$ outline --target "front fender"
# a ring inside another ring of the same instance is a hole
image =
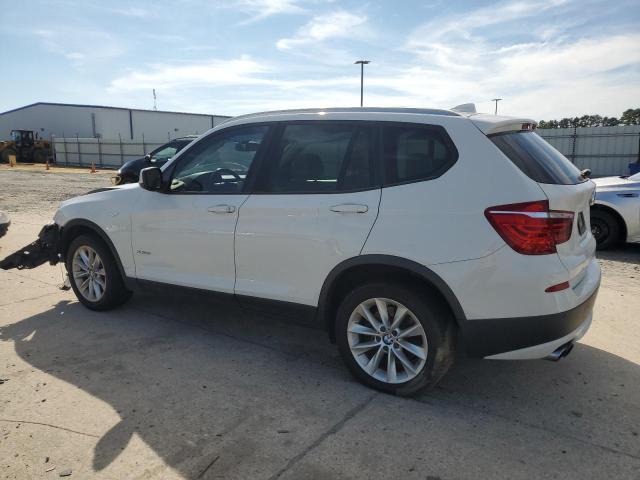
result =
[[[142,190],[137,184],[130,184],[98,190],[92,193],[70,199],[62,203],[55,215],[54,220],[61,228],[66,241],[70,232],[77,232],[83,228],[100,237],[111,249],[114,256],[119,259],[124,277],[135,277],[135,265],[131,247],[131,213]]]

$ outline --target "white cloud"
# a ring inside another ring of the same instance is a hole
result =
[[[375,63],[370,65],[365,76],[365,104],[384,106],[431,107],[448,108],[468,101],[477,102],[479,110],[490,111],[490,99],[499,96],[505,99],[500,105],[501,113],[531,116],[538,119],[593,113],[616,115],[629,106],[630,99],[640,98],[640,70],[615,76],[610,72],[640,64],[640,51],[634,47],[640,43],[640,34],[585,39],[565,44],[541,42],[494,49],[483,53],[482,61],[468,66],[468,70],[452,71],[439,65],[402,64],[391,67]],[[318,106],[356,106],[359,99],[359,76],[350,63],[339,69],[319,66],[313,75],[304,67],[295,71],[290,69],[291,65],[259,62],[248,56],[228,60],[214,59],[199,63],[154,65],[113,80],[109,89],[110,94],[146,94],[152,87],[164,91],[165,105],[170,97],[186,103],[171,106],[175,109],[203,111],[202,98],[207,97],[213,102],[212,111],[228,114],[239,114],[258,110]]]
[[[151,12],[147,9],[135,7],[127,7],[125,8],[120,8],[108,9],[109,12],[127,17],[140,18],[146,18],[151,16]]]
[[[268,71],[267,67],[257,62],[248,56],[242,56],[238,59],[226,60],[215,59],[201,63],[179,64],[153,64],[141,71],[134,71],[113,80],[109,88],[110,93],[120,91],[147,90],[152,88],[165,89],[210,86],[229,86],[266,83],[258,75]]]
[[[298,30],[292,38],[284,38],[279,40],[276,44],[277,48],[281,50],[289,50],[293,48],[321,42],[331,39],[344,38],[352,38],[361,36],[363,32],[362,27],[367,23],[367,17],[363,15],[358,15],[342,10],[338,10],[330,13],[316,16]]]
[[[408,47],[419,49],[423,47],[428,47],[429,43],[435,40],[441,40],[443,36],[453,35],[468,38],[474,30],[539,15],[549,10],[567,4],[569,0],[543,0],[536,2],[525,0],[510,0],[505,2],[498,2],[481,8],[446,17],[439,17],[418,27],[408,40]]]
[[[106,60],[115,58],[124,53],[124,48],[119,40],[109,33],[102,30],[82,27],[60,26],[55,26],[51,28],[37,29],[30,32],[40,39],[45,48],[50,52],[65,57],[76,67],[82,67],[89,63],[97,64]]]
[[[491,27],[497,31],[520,20],[528,19],[543,14],[567,4],[569,0],[545,0],[537,2],[518,0],[496,3],[460,14],[436,18],[416,28],[409,36],[404,46],[405,50],[417,56],[423,61],[446,68],[467,70],[470,64],[477,62],[492,48],[491,43],[484,32],[487,27]],[[539,33],[549,35],[550,27],[549,22],[545,21],[546,30]]]
[[[490,108],[489,99],[497,96],[505,98],[500,107],[503,113],[532,115],[538,118],[581,114],[590,112],[617,116],[629,103],[631,98],[640,96],[638,64],[640,60],[640,34],[582,29],[583,38],[570,34],[571,28],[593,17],[593,13],[584,14],[581,3],[564,0],[548,0],[537,2],[512,0],[493,4],[457,15],[436,18],[414,30],[407,38],[403,50],[414,56],[418,66],[395,78],[395,89],[409,94],[418,101],[421,89],[438,102],[444,100],[450,105],[473,100]],[[630,68],[626,75],[619,77],[614,88],[611,71]],[[514,37],[526,38],[522,43],[512,42]],[[379,79],[383,84],[390,85],[390,81]]]
[[[285,14],[304,14],[306,10],[300,6],[300,0],[236,0],[227,6],[249,13],[251,16],[240,24],[246,24],[255,22],[274,15]]]

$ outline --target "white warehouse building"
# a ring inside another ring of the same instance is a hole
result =
[[[100,138],[106,140],[143,140],[152,143],[161,143],[173,138],[195,134],[200,134],[228,119],[229,116],[175,112],[89,105],[40,102],[0,113],[0,141],[10,139],[10,132],[15,129],[32,130],[44,139],[56,137]]]

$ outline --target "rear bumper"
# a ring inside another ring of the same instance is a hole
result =
[[[567,311],[549,315],[522,317],[479,320],[468,320],[461,325],[461,332],[463,336],[467,352],[471,356],[498,359],[524,359],[543,358],[550,354],[561,345],[581,338],[587,331],[591,323],[593,307],[596,299],[600,281],[588,298],[574,308]]]

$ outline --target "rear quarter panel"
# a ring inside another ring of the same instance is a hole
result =
[[[445,128],[456,146],[459,156],[457,161],[447,172],[437,179],[383,188],[378,218],[364,247],[362,254],[382,254],[395,255],[429,265],[481,258],[490,255],[506,244],[484,217],[484,211],[487,207],[510,203],[538,200],[547,198],[539,186],[520,171],[468,119],[460,117],[442,117],[436,121]]]

